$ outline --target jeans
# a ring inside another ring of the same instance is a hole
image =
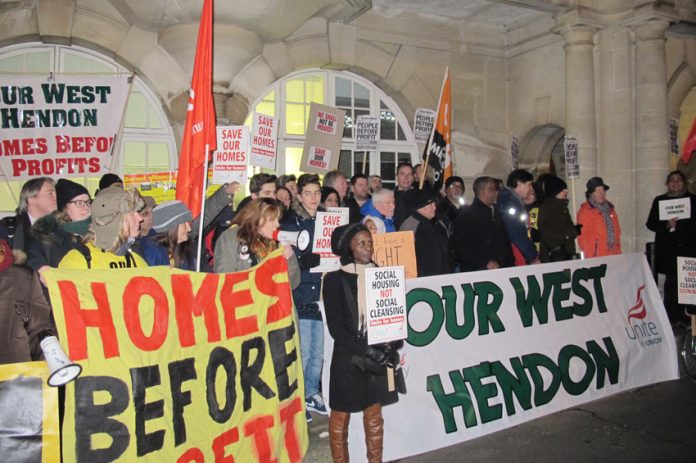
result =
[[[319,392],[319,386],[323,361],[323,353],[324,329],[322,320],[304,319],[299,319],[300,345],[305,387],[305,397],[311,397]]]

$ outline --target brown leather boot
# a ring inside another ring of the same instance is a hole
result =
[[[382,406],[378,403],[366,408],[363,412],[363,420],[366,443],[368,463],[382,463],[383,439],[383,429]]]
[[[329,419],[329,440],[331,453],[335,463],[349,463],[348,442],[348,433],[350,417],[350,413],[332,410]]]

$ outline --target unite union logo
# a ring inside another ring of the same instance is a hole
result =
[[[642,297],[642,293],[645,288],[645,283],[638,288],[636,296],[636,304],[627,310],[626,317],[627,326],[625,327],[626,333],[629,339],[637,342],[642,346],[648,346],[658,344],[662,342],[662,340],[655,323],[648,319],[647,321],[648,311]]]

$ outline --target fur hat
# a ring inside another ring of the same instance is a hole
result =
[[[150,210],[154,209],[157,205],[156,201],[152,196],[142,195],[142,198],[144,202],[144,205],[143,210]]]
[[[61,178],[56,182],[55,186],[57,202],[57,210],[62,211],[68,203],[76,197],[85,194],[90,196],[88,190],[82,185],[66,179]]]
[[[152,210],[153,222],[152,228],[158,233],[166,232],[182,224],[193,220],[192,214],[191,212],[184,203],[178,200],[169,200],[158,205]]]
[[[339,256],[342,264],[346,264],[353,261],[352,252],[350,248],[350,244],[354,236],[363,231],[370,233],[366,226],[359,222],[357,222],[337,227],[333,232],[331,238],[331,249],[334,254]]]
[[[143,208],[145,203],[139,193],[134,189],[128,191],[116,186],[112,186],[100,191],[92,203],[92,230],[94,233],[94,245],[99,248],[109,251],[113,251],[117,244],[122,230],[122,217],[128,213],[137,212]]]

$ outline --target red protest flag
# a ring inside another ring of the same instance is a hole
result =
[[[450,73],[447,67],[438,103],[438,107],[436,117],[428,144],[424,153],[424,159],[428,165],[432,167],[434,171],[434,179],[437,190],[452,173],[451,144],[451,113],[452,107]]]
[[[179,162],[176,189],[176,198],[186,204],[195,218],[200,214],[204,183],[204,171],[207,167],[209,152],[216,149],[216,124],[215,111],[212,90],[212,50],[213,0],[204,0],[203,8],[200,21],[191,87],[189,91],[189,101]]]
[[[690,161],[693,153],[696,149],[696,118],[695,118],[690,131],[682,149],[681,159],[684,164],[688,164]]]

